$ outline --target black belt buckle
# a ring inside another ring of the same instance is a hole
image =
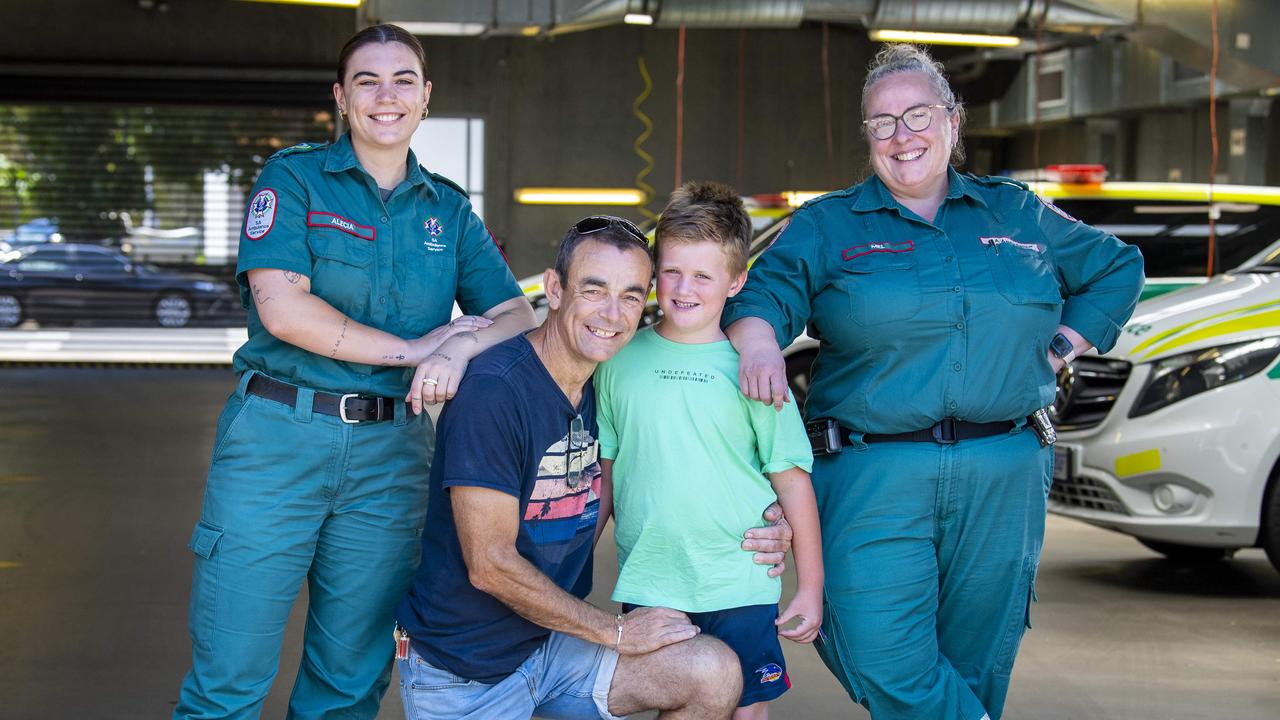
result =
[[[822,418],[804,424],[814,455],[828,455],[841,453],[843,449],[843,430],[835,419]]]
[[[955,423],[954,418],[944,418],[930,428],[933,441],[940,444],[953,444],[957,441]]]

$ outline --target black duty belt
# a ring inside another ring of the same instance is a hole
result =
[[[960,441],[992,436],[1010,431],[1016,424],[1012,421],[1004,421],[980,423],[945,418],[929,428],[910,432],[891,434],[866,434],[862,436],[863,441],[869,443],[892,442],[932,442],[942,444],[950,444]],[[815,454],[823,455],[841,452],[841,447],[852,444],[849,430],[839,425],[833,420],[824,418],[806,423],[806,429]]]
[[[366,396],[354,393],[338,395],[316,391],[312,406],[313,412],[338,417],[344,422],[349,424],[390,419],[394,417],[395,405],[398,401],[391,398],[375,396]],[[248,393],[269,399],[292,407],[296,405],[298,388],[260,374],[255,374],[250,380],[247,386]]]
[[[1003,421],[979,423],[958,420],[951,418],[944,418],[929,428],[909,432],[890,434],[864,434],[863,441],[868,443],[887,442],[933,442],[941,444],[950,444],[960,441],[987,437],[1008,432],[1016,426],[1013,421]]]

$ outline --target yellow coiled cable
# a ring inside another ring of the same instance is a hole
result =
[[[633,151],[644,161],[644,165],[635,177],[635,187],[643,193],[643,200],[637,209],[650,220],[657,220],[657,215],[649,210],[647,206],[654,197],[654,188],[643,180],[654,168],[654,158],[642,148],[643,143],[648,139],[652,132],[653,124],[651,120],[640,108],[641,104],[648,98],[651,93],[653,85],[643,57],[637,57],[639,70],[644,83],[643,91],[635,98],[632,104],[632,112],[644,126],[643,130],[635,139],[633,143]]]

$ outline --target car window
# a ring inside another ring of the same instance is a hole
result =
[[[76,255],[77,264],[87,271],[102,274],[125,274],[128,270],[128,261],[115,253],[103,248],[88,246],[79,246]]]
[[[1209,203],[1170,201],[1062,198],[1053,201],[1061,209],[1089,224],[1112,233],[1122,240],[1139,247],[1143,253],[1146,276],[1151,277],[1188,277],[1205,275],[1208,261]],[[1220,213],[1214,227],[1218,250],[1216,270],[1236,267],[1280,237],[1280,207],[1250,203],[1215,203]]]
[[[1252,268],[1262,266],[1266,266],[1271,268],[1280,267],[1280,240],[1278,240],[1266,248],[1240,265],[1237,270],[1243,271]]]
[[[16,263],[16,270],[20,272],[32,273],[45,272],[64,272],[69,270],[69,264],[64,261],[49,259],[32,255]]]

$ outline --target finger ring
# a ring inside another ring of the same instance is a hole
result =
[[[423,378],[422,383],[426,385],[430,385],[433,386],[438,385],[438,381],[436,378],[426,377],[428,378]]]

